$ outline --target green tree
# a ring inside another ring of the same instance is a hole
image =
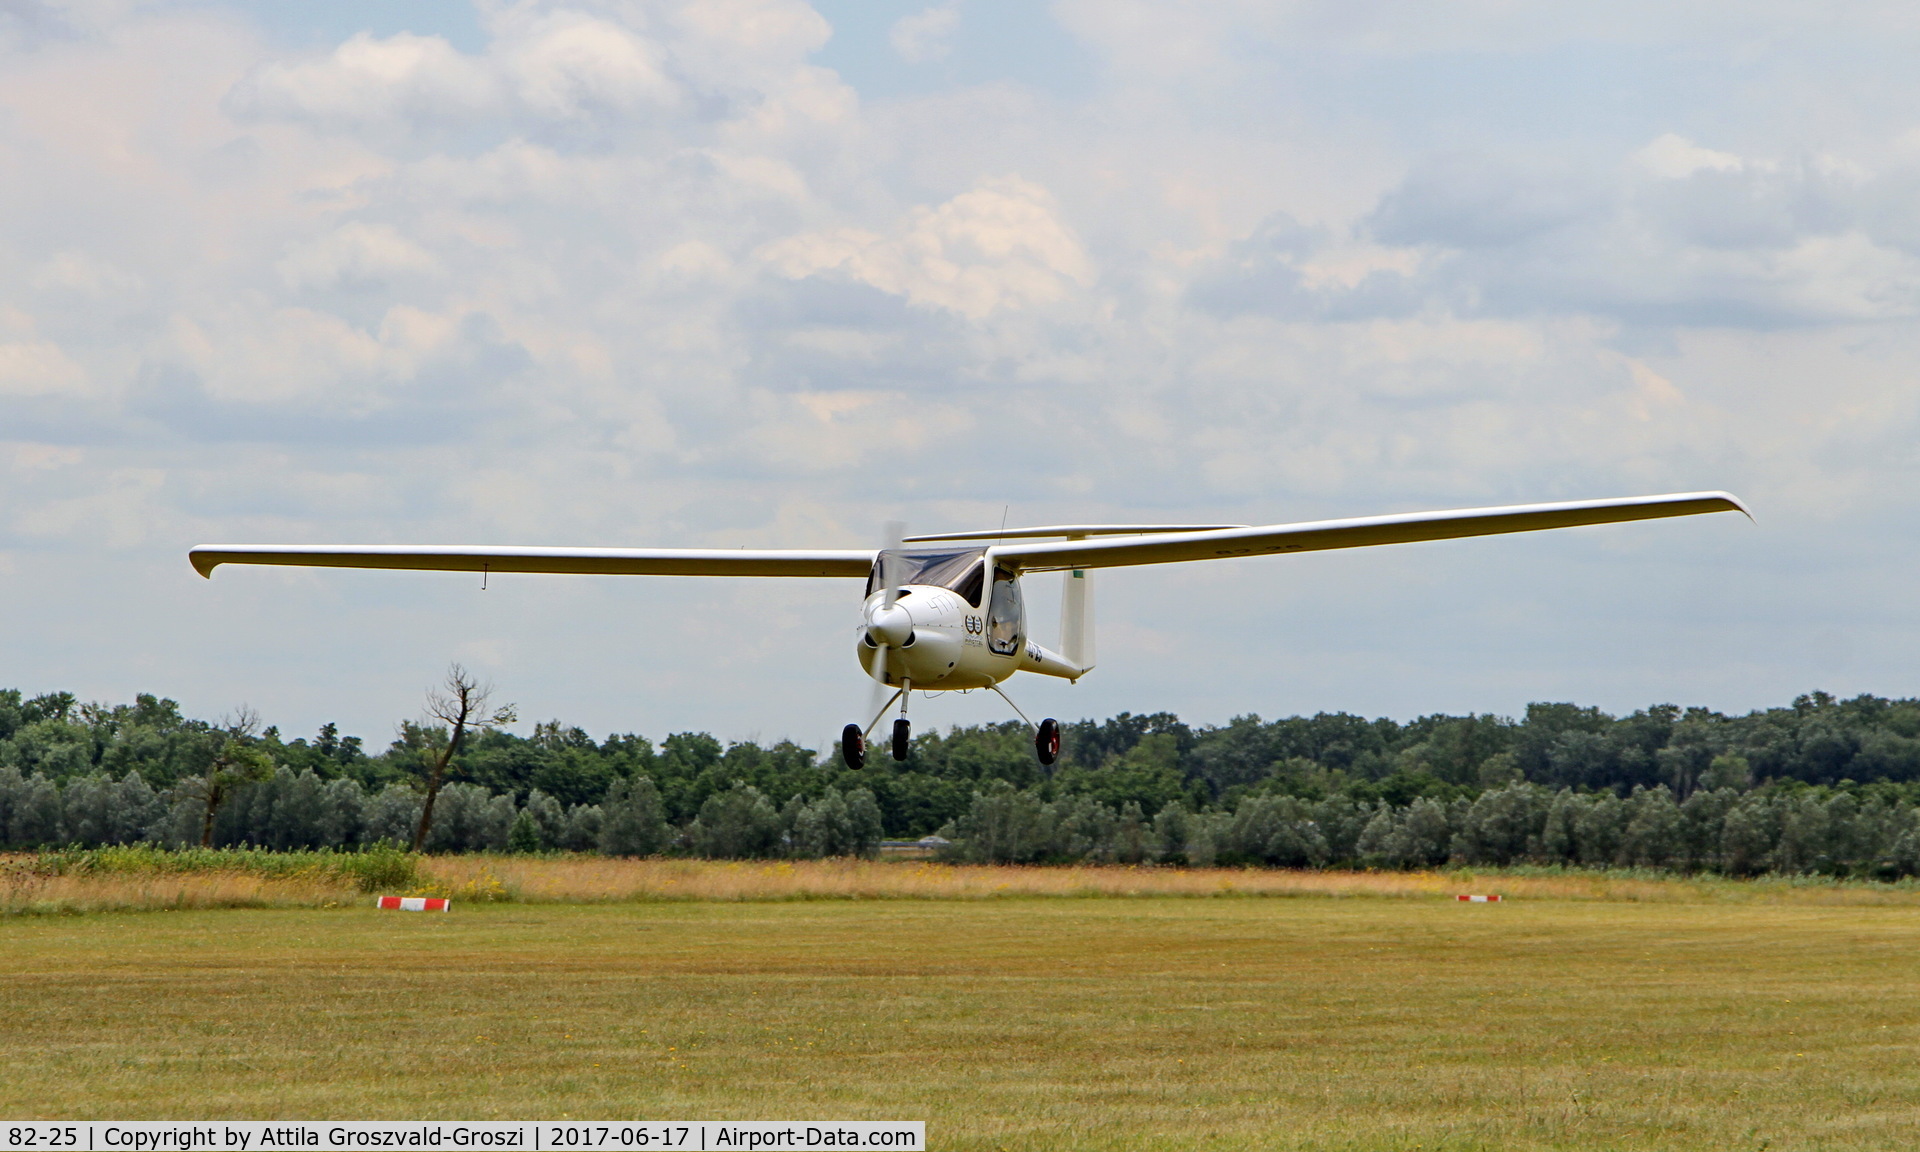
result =
[[[703,804],[692,828],[693,844],[696,853],[707,858],[763,858],[778,855],[781,826],[779,815],[764,794],[750,784],[737,783],[733,788],[711,795]]]
[[[529,854],[540,852],[545,846],[539,825],[530,812],[523,809],[516,817],[509,831],[507,846],[509,852],[515,854]]]
[[[1450,851],[1452,836],[1452,824],[1445,806],[1428,797],[1419,797],[1406,810],[1404,816],[1384,839],[1379,852],[1392,867],[1434,867],[1445,862]]]
[[[1622,834],[1619,852],[1621,862],[1634,866],[1660,868],[1685,867],[1689,856],[1686,819],[1665,784],[1649,789],[1636,787],[1628,803],[1628,817]]]
[[[1502,788],[1484,792],[1472,803],[1458,838],[1458,849],[1467,863],[1505,866],[1523,858],[1539,840],[1547,821],[1550,801],[1544,790],[1530,784],[1514,783]]]
[[[215,733],[216,747],[213,757],[198,784],[199,799],[203,805],[201,827],[201,847],[212,847],[215,819],[221,808],[242,785],[264,781],[272,776],[274,767],[271,758],[257,744],[258,713],[244,706],[223,720]]]
[[[880,808],[868,789],[856,788],[843,793],[831,790],[811,802],[796,800],[791,826],[792,854],[803,858],[871,856],[877,849],[881,834]]]
[[[982,792],[974,793],[969,810],[941,833],[956,843],[955,854],[975,861],[999,863],[1031,863],[1044,859],[1050,852],[1055,830],[1053,812],[1031,792],[1017,790],[1005,782],[997,782]]]
[[[1752,785],[1752,772],[1749,762],[1745,757],[1733,752],[1725,752],[1713,757],[1700,777],[1699,786],[1705,790],[1734,789],[1743,791]]]
[[[603,854],[615,856],[651,856],[664,852],[673,837],[659,792],[651,779],[643,776],[630,780],[617,778],[607,791],[603,804],[598,847]]]

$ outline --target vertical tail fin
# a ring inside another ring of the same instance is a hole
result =
[[[1066,572],[1061,604],[1061,655],[1080,668],[1082,673],[1092,669],[1095,659],[1092,592],[1087,572],[1079,568]]]

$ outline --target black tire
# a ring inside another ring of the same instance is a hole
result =
[[[849,769],[860,770],[864,765],[866,752],[865,739],[862,729],[856,724],[848,724],[843,730],[841,741],[841,753],[843,761]]]
[[[893,759],[903,762],[908,759],[911,742],[911,728],[908,720],[903,717],[895,720],[892,731],[891,748]]]
[[[1035,747],[1041,765],[1052,766],[1059,756],[1061,745],[1061,734],[1057,721],[1051,718],[1045,718],[1038,727],[1035,736]]]

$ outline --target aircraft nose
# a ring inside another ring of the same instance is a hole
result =
[[[903,646],[910,642],[913,636],[912,619],[907,610],[898,604],[890,605],[877,605],[869,611],[867,619],[868,638],[876,645]]]

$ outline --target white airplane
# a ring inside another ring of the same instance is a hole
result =
[[[1279,525],[1063,525],[901,537],[894,525],[889,546],[875,550],[765,550],[408,546],[205,545],[190,550],[191,564],[204,577],[222,563],[448,571],[587,574],[865,578],[867,582],[857,645],[857,658],[884,698],[867,725],[848,724],[842,734],[842,757],[851,769],[865,765],[867,738],[898,701],[901,714],[892,727],[891,752],[896,760],[906,759],[911,729],[906,715],[909,693],[988,689],[1000,695],[1033,729],[1040,762],[1051,765],[1060,751],[1060,726],[1050,717],[1035,725],[999,686],[1021,670],[1076,681],[1095,666],[1089,569],[1299,552],[1478,536],[1747,509],[1730,493],[1703,492],[1588,501],[1441,511]],[[1031,637],[1019,581],[1025,573],[1066,572],[1059,652],[1041,645]]]

